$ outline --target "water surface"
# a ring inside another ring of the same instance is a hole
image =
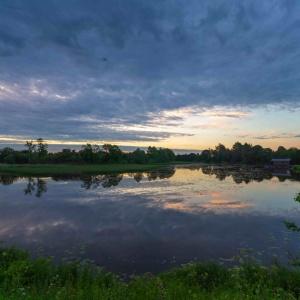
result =
[[[239,254],[251,251],[251,255],[267,264],[275,259],[286,263],[300,251],[300,243],[297,233],[288,232],[284,224],[284,220],[295,221],[300,220],[300,204],[292,200],[300,188],[299,180],[286,174],[273,175],[257,168],[205,166],[179,166],[165,170],[144,173],[118,174],[77,177],[22,178],[7,176],[0,177],[0,240],[6,245],[14,245],[28,250],[34,255],[51,255],[57,260],[66,259],[88,259],[112,271],[128,274],[160,271],[195,260],[212,260],[227,263],[233,261]]]

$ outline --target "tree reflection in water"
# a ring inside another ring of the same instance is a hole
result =
[[[53,176],[51,179],[55,181],[68,181],[66,180],[82,181],[82,188],[87,190],[92,189],[96,189],[100,187],[105,188],[110,188],[118,186],[125,177],[131,177],[138,183],[144,180],[153,181],[171,178],[176,172],[176,168],[173,167],[147,172],[140,172],[121,174],[91,175],[84,175],[80,176],[76,175],[67,175]],[[183,166],[178,166],[178,168],[184,168],[193,171],[201,172],[206,175],[215,176],[218,180],[223,181],[226,179],[231,177],[236,184],[249,183],[253,181],[258,182],[265,180],[269,180],[275,177],[280,181],[284,181],[287,177],[281,176],[277,174],[273,174],[263,169],[263,168],[247,166],[233,166],[203,165],[187,165]],[[29,177],[27,180],[27,185],[23,192],[27,195],[34,195],[37,197],[41,197],[47,190],[47,181],[43,179]],[[12,184],[23,178],[21,177],[6,175],[2,175],[0,178],[0,184],[7,185]]]
[[[5,185],[10,185],[16,182],[21,178],[17,176],[4,175],[0,175],[0,184]]]
[[[165,179],[170,178],[174,175],[176,171],[175,168],[172,168],[164,170],[159,170],[153,171],[146,173],[147,177],[148,180],[150,181],[160,179]]]
[[[91,188],[95,189],[101,186],[104,188],[109,188],[114,186],[118,186],[121,181],[122,181],[123,177],[123,175],[121,174],[115,174],[111,175],[101,175],[93,176],[81,177],[80,179],[83,183],[82,182],[82,187],[86,189],[91,189]]]
[[[215,175],[218,180],[223,181],[228,177],[232,177],[233,181],[237,184],[245,183],[247,184],[253,181],[258,182],[265,180],[269,180],[273,178],[273,177],[277,177],[280,181],[284,181],[288,177],[279,176],[275,176],[271,173],[267,171],[262,168],[257,167],[241,166],[220,166],[209,165],[205,166],[202,166],[202,172],[207,175]]]
[[[82,181],[82,188],[87,190],[92,189],[96,189],[100,187],[105,188],[117,187],[124,178],[124,174],[115,174],[97,175],[94,176],[90,175],[77,176],[73,175],[54,176],[50,178],[55,181],[68,181],[66,180]],[[170,178],[175,174],[175,168],[168,168],[168,169],[146,172],[128,173],[127,175],[132,178],[138,183],[145,179],[150,181],[154,180]],[[47,190],[47,181],[40,178],[26,177],[27,182],[24,191],[24,195],[34,195],[37,197],[41,197]],[[21,177],[6,175],[2,175],[0,178],[0,184],[7,185],[12,184],[23,178]]]
[[[47,182],[44,180],[39,178],[35,178],[29,177],[28,180],[26,188],[24,190],[24,194],[26,195],[30,195],[34,194],[35,196],[39,198],[46,192],[47,192]]]

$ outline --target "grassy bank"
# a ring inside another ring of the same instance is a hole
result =
[[[300,165],[296,165],[292,167],[294,168],[292,169],[295,174],[299,174],[300,176]]]
[[[268,269],[254,265],[245,265],[238,268],[227,268],[212,264],[199,264],[189,265],[155,276],[149,274],[139,277],[132,278],[129,282],[123,282],[114,275],[103,271],[95,266],[80,264],[68,264],[57,266],[47,259],[41,259],[31,260],[25,252],[13,249],[0,249],[0,299],[58,299],[108,299],[112,300],[117,299],[149,299],[153,300],[162,299],[241,299],[298,299],[300,292],[300,271],[294,271],[275,266]]]
[[[148,171],[168,166],[165,164],[112,164],[92,165],[86,164],[82,165],[64,164],[25,164],[21,165],[11,164],[0,164],[0,174],[3,175],[4,174],[20,176],[45,176],[64,175],[101,174],[114,173],[133,172],[137,172]]]

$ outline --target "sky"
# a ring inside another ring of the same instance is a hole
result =
[[[180,149],[201,149],[212,147],[220,142],[229,147],[236,141],[258,144],[276,149],[279,145],[300,147],[300,2],[296,0],[222,0],[46,0],[0,0],[0,144],[23,144],[25,140],[42,137],[51,144],[76,145],[87,143],[113,143],[119,145],[146,146],[150,145]]]

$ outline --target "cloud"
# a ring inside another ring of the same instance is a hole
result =
[[[242,111],[230,111],[214,110],[204,111],[203,115],[216,118],[225,118],[240,119],[248,116],[249,114],[248,112]]]
[[[273,139],[283,139],[298,138],[299,136],[300,135],[291,134],[287,134],[283,133],[285,134],[273,135],[264,135],[256,136],[253,138],[262,140]]]
[[[300,136],[299,134],[291,133],[281,133],[277,134],[266,134],[258,135],[248,134],[244,134],[238,135],[238,138],[248,138],[260,140],[266,140],[283,139],[288,139],[299,138]]]
[[[2,0],[0,6],[0,134],[54,137],[66,135],[74,139],[82,138],[103,139],[110,137],[122,140],[147,139],[148,134],[111,129],[109,125],[153,125],[156,116],[162,112],[188,108],[203,110],[221,106],[226,108],[239,107],[249,108],[261,105],[283,105],[289,108],[299,107],[300,41],[298,26],[300,19],[300,3],[294,0],[250,1],[233,0],[201,1],[191,0],[188,4],[178,0],[151,1],[141,0],[120,1],[116,0],[86,0],[65,1],[51,0],[44,2],[33,0],[24,1]],[[166,125],[175,126],[181,121],[181,116],[169,116],[164,119]],[[241,118],[240,114],[222,112],[215,113],[214,117]],[[162,139],[169,135],[161,134]]]

